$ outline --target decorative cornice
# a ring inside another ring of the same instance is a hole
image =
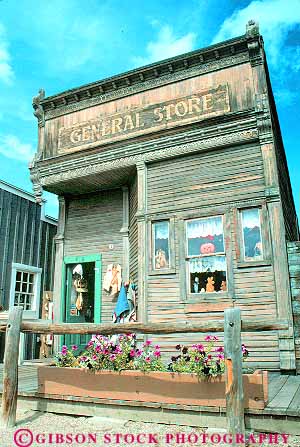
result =
[[[233,133],[225,134],[219,136],[206,139],[199,139],[196,141],[188,143],[157,150],[155,148],[150,152],[119,158],[105,162],[97,162],[73,169],[62,169],[58,166],[54,169],[61,172],[53,173],[53,167],[48,170],[44,168],[41,177],[41,184],[45,187],[74,179],[96,174],[114,169],[127,167],[155,161],[162,159],[169,158],[220,147],[229,145],[233,145],[247,142],[258,138],[258,134],[256,129],[249,129]]]
[[[46,120],[87,108],[91,107],[137,93],[138,93],[185,79],[190,78],[194,76],[203,74],[222,69],[228,67],[241,64],[249,61],[249,57],[248,53],[240,53],[242,54],[232,55],[223,59],[218,59],[214,61],[203,63],[199,61],[198,65],[187,69],[176,72],[168,72],[152,79],[141,81],[135,84],[117,88],[106,93],[102,93],[98,92],[95,96],[83,98],[80,101],[45,110],[45,117]]]

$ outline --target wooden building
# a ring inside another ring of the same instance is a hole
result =
[[[54,263],[55,252],[54,239],[57,229],[57,221],[51,217],[45,216],[44,209],[45,200],[37,204],[34,195],[0,180],[0,318],[7,318],[8,309],[16,304],[24,307],[23,319],[38,319],[41,315],[42,298],[44,291],[49,291],[53,289]],[[21,345],[21,356],[26,359],[39,357],[39,346],[36,342],[36,336],[26,336]],[[3,361],[4,347],[4,337],[3,333],[0,337],[0,361]]]
[[[261,36],[256,23],[250,21],[243,36],[49,97],[41,90],[33,102],[34,112],[38,119],[39,139],[38,151],[31,167],[31,175],[37,200],[41,199],[43,189],[58,194],[60,207],[56,249],[54,296],[56,321],[81,321],[110,322],[115,300],[106,284],[119,275],[124,282],[130,280],[138,286],[138,320],[148,322],[185,322],[223,318],[224,309],[231,306],[241,307],[243,318],[281,319],[289,321],[289,331],[245,334],[245,340],[251,353],[249,363],[267,369],[295,370],[295,335],[287,254],[287,242],[299,240],[298,226],[284,150]],[[183,340],[181,336],[155,337],[166,353],[174,350],[174,345]],[[73,283],[84,278],[76,295]],[[197,342],[197,336],[191,335],[184,343]]]

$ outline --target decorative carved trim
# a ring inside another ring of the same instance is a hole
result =
[[[117,158],[106,162],[102,161],[100,162],[95,160],[92,164],[89,160],[88,165],[73,169],[60,166],[55,167],[44,168],[41,177],[41,184],[44,186],[50,185],[102,172],[135,165],[142,167],[144,164],[166,158],[174,157],[190,153],[206,150],[212,148],[217,148],[222,146],[238,144],[257,139],[258,133],[256,129],[250,129],[237,132],[195,141],[188,143],[157,150],[153,146],[151,152],[144,153],[125,157]],[[54,169],[59,172],[53,173]]]
[[[44,89],[40,89],[38,95],[32,98],[32,105],[34,110],[33,114],[37,117],[38,121],[38,125],[39,127],[43,127],[45,124],[45,115],[41,102],[45,97],[45,91]]]
[[[272,143],[273,141],[272,123],[270,114],[268,98],[267,93],[257,94],[255,101],[255,109],[257,117],[257,126],[260,142],[264,144],[267,143]]]
[[[42,194],[43,196],[43,190],[40,177],[40,174],[37,168],[33,164],[30,170],[30,178],[33,184],[33,192],[35,197],[36,203],[41,204],[42,204],[43,200]]]
[[[205,63],[201,63],[201,65],[187,68],[181,71],[169,73],[135,85],[130,85],[105,93],[101,93],[94,97],[84,99],[78,102],[60,106],[54,109],[46,110],[45,115],[46,120],[50,119],[86,108],[94,106],[133,94],[168,84],[195,76],[207,73],[231,66],[241,64],[249,61],[249,53],[242,53]]]

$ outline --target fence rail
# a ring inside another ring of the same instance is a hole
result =
[[[124,333],[163,334],[180,333],[195,333],[224,332],[225,378],[226,413],[228,430],[233,436],[233,446],[235,446],[235,434],[245,434],[244,411],[243,401],[244,397],[242,371],[241,331],[260,331],[287,330],[289,326],[286,321],[251,320],[241,320],[241,313],[239,308],[226,309],[224,313],[224,321],[216,320],[207,321],[194,324],[189,323],[183,324],[151,323],[147,324],[139,323],[122,324],[56,323],[29,321],[22,321],[23,308],[15,306],[10,310],[7,321],[0,321],[0,331],[6,331],[3,377],[2,410],[2,422],[5,427],[15,426],[16,418],[18,380],[18,360],[20,332],[41,334],[52,333],[56,335],[71,334],[97,334],[110,335]],[[244,446],[239,442],[239,447]]]

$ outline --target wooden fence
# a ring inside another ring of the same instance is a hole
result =
[[[207,321],[196,324],[188,323],[184,324],[154,323],[145,324],[141,323],[119,324],[100,324],[80,323],[76,324],[60,323],[52,323],[37,321],[22,321],[23,308],[15,306],[10,310],[7,322],[0,322],[0,331],[6,331],[6,335],[3,376],[2,413],[2,424],[6,427],[13,427],[16,422],[17,397],[18,391],[18,361],[20,332],[41,334],[52,333],[56,335],[71,334],[98,334],[109,335],[125,333],[160,334],[183,333],[197,333],[224,332],[225,375],[226,395],[226,409],[228,432],[232,434],[234,440],[236,434],[245,434],[244,411],[243,401],[244,397],[243,389],[242,368],[241,331],[288,330],[288,323],[284,321],[242,320],[240,309],[236,308],[226,309],[224,313],[224,321]]]

